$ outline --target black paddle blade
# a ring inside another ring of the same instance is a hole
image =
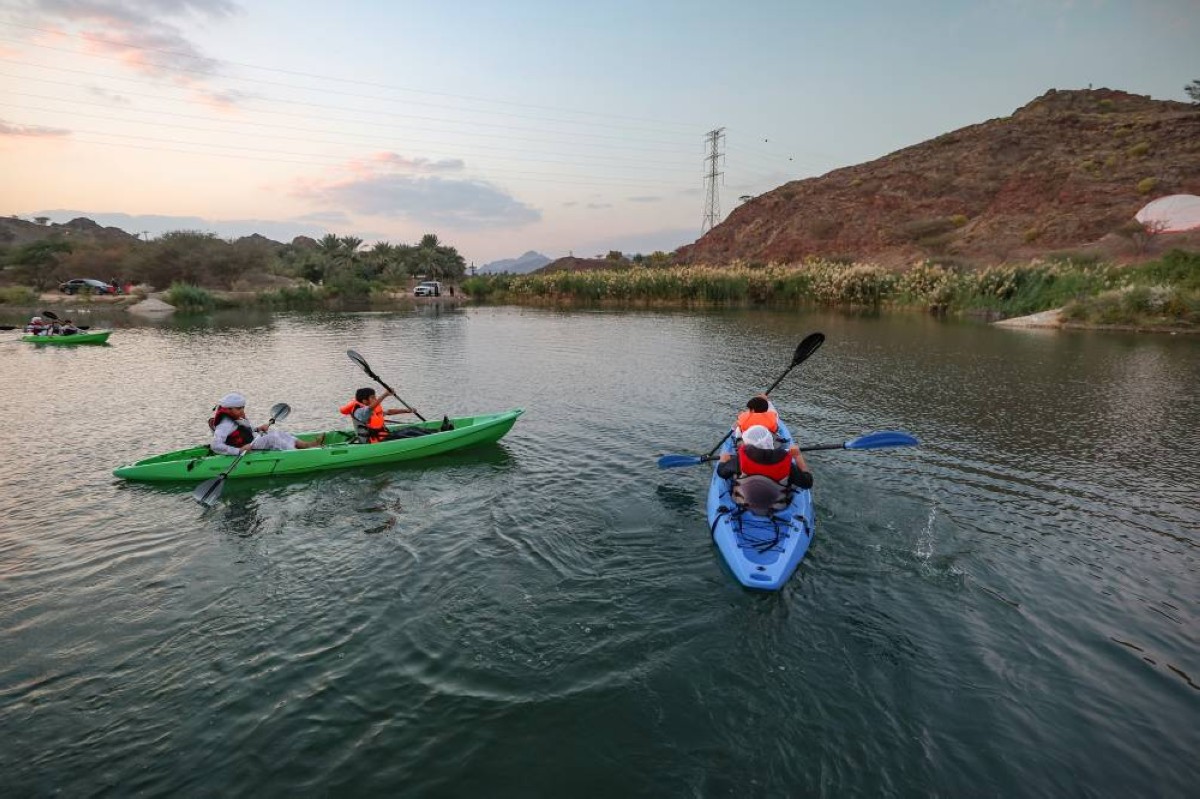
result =
[[[370,372],[370,366],[362,356],[354,350],[350,349],[345,352],[349,358],[366,371]]]
[[[220,498],[225,480],[225,475],[210,479],[200,484],[193,492],[192,496],[195,501],[207,507],[212,507],[216,505]]]
[[[797,365],[805,360],[821,347],[825,340],[824,334],[819,332],[814,332],[803,339],[797,347],[793,356],[792,365]]]
[[[56,314],[50,311],[43,310],[41,313],[42,316],[56,321],[60,318]]]
[[[285,403],[278,403],[271,408],[270,413],[270,419],[271,423],[279,422],[286,418],[290,413],[291,409],[289,405]]]

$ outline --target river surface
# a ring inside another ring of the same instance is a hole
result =
[[[1200,338],[1002,330],[900,314],[878,318],[799,312],[602,312],[430,306],[406,313],[218,317],[119,328],[107,347],[51,348],[0,340],[0,451],[0,796],[167,796],[1195,796],[1200,766]],[[501,443],[412,465],[229,483],[219,506],[204,512],[186,488],[124,484],[110,475],[118,464],[203,441],[212,404],[231,388],[246,393],[256,424],[280,400],[293,406],[285,430],[339,427],[338,407],[369,380],[344,354],[357,349],[403,397],[429,418],[523,407],[527,412]],[[750,593],[732,580],[711,543],[703,509],[709,467],[659,471],[657,455],[709,451],[743,402],[781,374],[800,339],[818,329],[828,342],[772,395],[802,443],[840,441],[872,430],[907,429],[923,441],[921,448],[811,454],[818,528],[809,555],[781,593]]]

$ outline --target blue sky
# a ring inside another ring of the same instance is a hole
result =
[[[1007,115],[1050,88],[1107,87],[1183,101],[1183,85],[1200,77],[1200,15],[1196,0],[884,2],[598,2],[314,3],[303,0],[10,0],[0,5],[0,213],[28,216],[45,211],[58,222],[77,214],[151,234],[186,226],[237,236],[256,231],[281,240],[327,232],[402,243],[433,231],[477,264],[535,249],[550,255],[668,250],[697,238],[703,213],[703,135],[709,128],[726,127],[722,212],[728,212],[741,196],[871,159],[959,127]]]

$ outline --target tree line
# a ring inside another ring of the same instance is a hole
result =
[[[277,245],[264,239],[251,237],[230,241],[204,231],[172,231],[150,241],[108,244],[51,237],[0,251],[0,261],[5,282],[30,286],[38,291],[47,291],[66,279],[84,277],[147,284],[162,290],[176,282],[222,290],[250,287],[277,277],[305,280],[337,295],[366,295],[372,288],[403,285],[415,277],[455,281],[465,273],[465,261],[454,247],[443,244],[435,234],[426,234],[413,245],[379,242],[365,249],[361,238],[328,234],[313,244],[297,243]]]

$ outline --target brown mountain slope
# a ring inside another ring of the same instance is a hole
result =
[[[686,263],[725,263],[735,260],[789,262],[811,256],[842,257],[898,265],[937,256],[986,263],[1089,245],[1122,227],[1150,199],[1172,193],[1200,193],[1200,108],[1112,90],[1050,91],[1009,116],[960,129],[867,163],[837,170],[820,177],[790,182],[744,203],[700,240],[677,251],[677,260]]]
[[[65,223],[51,223],[43,225],[13,217],[0,217],[0,247],[15,247],[48,238],[57,237],[77,242],[84,242],[98,244],[103,246],[136,244],[140,241],[137,237],[115,227],[104,227],[87,218],[79,217]]]

